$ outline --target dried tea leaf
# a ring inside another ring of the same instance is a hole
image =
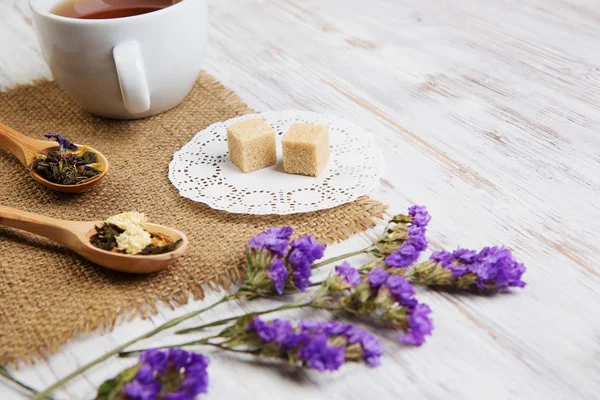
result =
[[[95,167],[99,164],[95,164],[98,158],[95,153],[87,151],[80,156],[76,154],[65,151],[54,150],[45,155],[39,154],[29,167],[45,179],[54,183],[68,185],[73,185],[81,183],[102,173]]]
[[[86,179],[91,178],[98,175],[101,172],[97,170],[92,168],[87,167],[89,168],[86,168],[82,171],[79,173],[82,175],[81,178]]]
[[[97,157],[95,153],[93,152],[87,151],[86,153],[85,151],[81,157],[82,161],[86,164],[92,164],[97,162]]]
[[[144,255],[151,255],[162,254],[170,252],[175,250],[179,245],[182,241],[180,238],[179,240],[175,241],[174,242],[164,246],[156,246],[150,245],[143,249],[139,254]]]
[[[107,251],[111,251],[117,247],[116,237],[125,231],[124,230],[115,225],[105,223],[100,227],[96,226],[95,228],[97,233],[90,238],[91,244],[99,248]]]

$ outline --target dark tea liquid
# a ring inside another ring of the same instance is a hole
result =
[[[52,13],[61,16],[82,19],[107,19],[127,17],[143,14],[159,10],[170,6],[182,0],[66,0],[52,9]]]

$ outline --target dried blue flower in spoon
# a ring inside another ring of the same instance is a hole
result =
[[[77,146],[61,135],[52,133],[48,133],[44,135],[44,136],[49,139],[55,139],[59,144],[59,151],[68,150],[74,150],[72,151],[78,150],[78,146]]]

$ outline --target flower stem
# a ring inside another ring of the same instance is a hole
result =
[[[338,306],[328,306],[315,304],[311,303],[311,304],[306,305],[312,308],[319,309],[321,309],[331,311],[338,311],[342,310],[342,308]]]
[[[236,298],[236,294],[226,296],[212,305],[171,320],[150,331],[127,342],[126,343],[115,348],[109,352],[82,366],[63,378],[59,380],[41,392],[38,393],[31,398],[31,400],[40,400],[45,398],[59,388],[63,386],[77,376],[114,355],[117,354],[133,344],[153,336],[184,321],[196,316],[232,299]]]
[[[194,327],[188,328],[181,330],[173,332],[178,335],[183,334],[199,331],[210,327],[219,326],[238,319],[247,315],[248,314],[243,314],[245,315],[240,315],[223,319],[209,323]],[[258,315],[262,315],[280,311],[298,308],[304,307],[311,303],[307,303],[301,304],[295,303],[293,304],[289,304],[270,309],[252,313],[250,314]]]
[[[321,262],[312,265],[311,269],[317,269],[326,265],[328,265],[344,259],[356,256],[365,253],[369,252],[371,250],[372,246],[367,247],[361,250],[344,254],[341,255],[336,257],[330,258]]]
[[[154,349],[158,349],[160,350],[172,348],[183,347],[195,345],[203,345],[208,344],[208,341],[213,337],[208,337],[210,338],[206,338],[183,343],[174,345],[168,345],[151,348]],[[118,353],[118,357],[127,357],[141,353],[149,349],[138,349],[136,350],[126,351]]]
[[[260,349],[255,349],[251,350],[245,349],[236,349],[231,347],[225,346],[224,345],[220,343],[207,342],[202,345],[204,345],[213,346],[218,348],[224,350],[237,353],[243,353],[248,354],[255,355],[260,353]]]
[[[238,353],[257,354],[259,350],[248,350],[236,349],[231,347],[225,346],[226,342],[220,343],[209,342],[209,340],[216,337],[209,337],[209,338],[172,345],[168,345],[154,348],[152,349],[162,349],[177,348],[193,346],[211,346],[216,347],[220,349]],[[142,352],[148,349],[142,349],[138,350],[135,350],[124,352],[119,353],[119,357],[128,357]]]

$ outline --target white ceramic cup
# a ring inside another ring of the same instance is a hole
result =
[[[107,19],[79,19],[60,16],[51,13],[52,9],[64,0],[30,0],[34,23],[43,54],[56,80],[69,96],[89,112],[99,116],[118,119],[137,119],[161,113],[179,104],[190,91],[200,71],[206,53],[207,39],[207,15],[206,0],[185,0],[160,10],[130,17]]]

